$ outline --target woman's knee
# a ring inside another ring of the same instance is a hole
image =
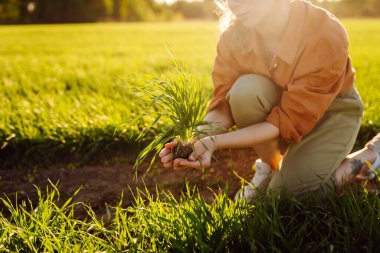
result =
[[[267,114],[271,111],[272,107],[278,104],[281,94],[281,89],[268,78],[254,74],[248,74],[240,77],[234,84],[227,95],[227,99],[229,102],[234,119],[237,125],[240,127],[264,121]]]

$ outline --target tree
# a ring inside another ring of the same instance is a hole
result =
[[[35,0],[36,6],[35,21],[40,23],[77,22],[94,22],[100,19],[105,17],[106,13],[106,6],[104,0],[53,0],[55,1],[47,0]]]
[[[19,1],[17,0],[0,0],[0,23],[14,23],[18,22],[19,16],[19,7],[18,9]]]
[[[0,0],[0,23],[56,23],[79,22],[93,22],[105,20],[122,21],[168,20],[181,18],[190,19],[216,19],[214,0],[207,0],[191,2],[180,0],[171,5],[158,3],[154,0]],[[343,0],[339,1],[319,0],[309,0],[309,1],[330,11],[338,16],[345,17],[380,16],[380,0]]]

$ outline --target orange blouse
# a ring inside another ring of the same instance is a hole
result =
[[[326,111],[337,95],[349,90],[354,81],[354,73],[348,53],[348,40],[346,31],[336,17],[328,12],[305,1],[293,1],[291,5],[291,13],[286,30],[280,42],[274,58],[269,67],[265,62],[264,55],[260,53],[260,41],[254,30],[248,37],[244,46],[237,50],[233,40],[240,25],[236,23],[232,25],[220,36],[217,47],[217,55],[213,66],[212,77],[214,85],[214,94],[208,109],[210,111],[217,108],[231,115],[231,110],[226,95],[234,83],[241,75],[253,73],[265,76],[271,79],[283,89],[280,103],[274,107],[265,120],[278,127],[282,138],[289,142],[299,142],[303,136],[310,132]]]

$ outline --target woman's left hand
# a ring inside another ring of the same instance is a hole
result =
[[[189,159],[183,159],[179,158],[174,160],[173,167],[175,170],[179,170],[187,168],[192,168],[201,169],[210,167],[211,163],[212,154],[216,149],[216,138],[215,136],[211,137],[209,136],[197,141],[194,145],[194,149],[193,153],[189,156]]]

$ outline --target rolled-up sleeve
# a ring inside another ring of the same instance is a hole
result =
[[[217,46],[217,54],[214,63],[212,73],[212,78],[214,89],[213,96],[209,105],[208,110],[209,111],[216,109],[222,110],[224,112],[231,114],[229,103],[226,99],[226,95],[232,86],[239,76],[239,73],[236,66],[236,62],[234,58],[231,50],[226,41],[226,37],[222,35],[219,40]]]
[[[310,132],[326,111],[340,91],[342,87],[348,59],[348,48],[341,48],[338,50],[334,50],[327,54],[321,59],[316,59],[310,64],[311,59],[307,60],[310,65],[310,70],[299,78],[293,81],[287,85],[287,89],[283,93],[279,105],[275,106],[267,117],[266,121],[278,127],[282,138],[289,142],[300,142],[303,137]]]

